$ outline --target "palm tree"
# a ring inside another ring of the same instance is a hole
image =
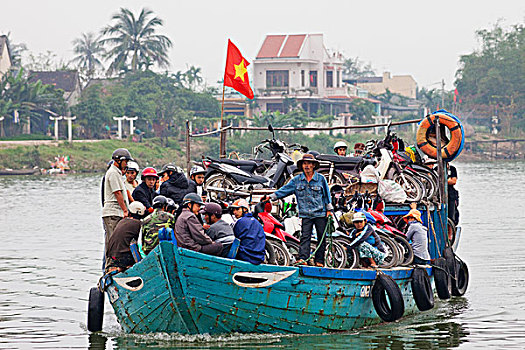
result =
[[[176,71],[178,72],[172,74],[171,76],[174,80],[176,86],[180,87],[184,87],[185,84],[187,80],[186,79],[186,74],[180,71]]]
[[[167,54],[168,49],[172,47],[172,43],[170,39],[163,35],[155,34],[157,27],[162,26],[163,22],[160,18],[156,17],[151,18],[153,11],[143,8],[137,18],[129,9],[121,8],[119,13],[114,14],[112,18],[115,22],[102,30],[102,34],[108,37],[102,40],[103,45],[107,45],[111,46],[105,57],[113,59],[108,70],[108,74],[121,70],[129,70],[128,65],[131,65],[130,70],[134,72],[142,68],[148,69],[150,65],[156,63],[162,68],[169,66],[169,60]]]
[[[193,89],[191,90],[195,90],[196,86],[201,84],[203,80],[203,79],[200,75],[201,71],[200,67],[191,66],[184,74],[185,74],[186,80],[191,88]]]
[[[99,37],[95,37],[94,33],[88,32],[90,33],[82,33],[82,37],[78,38],[73,41],[74,46],[73,50],[76,55],[72,62],[79,65],[80,69],[85,72],[86,77],[89,79],[93,78],[98,68],[103,68],[101,58],[105,51]]]

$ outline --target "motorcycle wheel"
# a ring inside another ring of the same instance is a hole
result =
[[[379,264],[379,267],[384,268],[389,268],[397,266],[399,260],[397,244],[390,238],[384,234],[378,233],[381,240],[385,247],[386,256],[382,264]]]
[[[287,241],[286,244],[288,250],[290,254],[292,259],[292,263],[295,263],[299,258],[299,251],[300,247],[298,243],[291,241]]]
[[[325,255],[325,266],[335,268],[341,269],[346,267],[347,261],[347,252],[344,246],[336,241],[332,239],[331,246],[330,250],[330,244],[327,243]]]
[[[276,265],[276,255],[273,246],[268,239],[267,241],[266,239],[265,246],[265,255],[264,264]]]
[[[339,236],[335,238],[334,239],[343,246],[346,251],[347,260],[346,267],[346,268],[350,269],[354,269],[359,267],[359,256],[357,250],[351,247],[350,246],[351,241],[350,239],[343,236]]]
[[[424,185],[418,179],[414,177],[409,173],[403,172],[403,176],[400,174],[394,174],[393,179],[396,183],[400,184],[403,189],[407,195],[407,202],[420,202],[425,194]]]
[[[281,266],[289,266],[291,261],[291,257],[290,254],[282,241],[272,240],[274,239],[268,240],[267,238],[267,242],[268,242],[272,245],[275,255],[275,261],[276,265]]]
[[[413,262],[414,256],[413,250],[411,245],[406,238],[405,238],[401,236],[396,236],[395,235],[394,240],[400,248],[400,251],[402,251],[402,253],[399,257],[399,265],[404,266],[408,266]]]
[[[428,200],[432,200],[435,197],[437,189],[437,185],[434,182],[430,176],[423,173],[417,173],[417,179],[421,181],[424,186],[425,190],[425,195]]]
[[[346,179],[340,174],[336,172],[333,173],[331,181],[329,181],[329,171],[321,171],[320,174],[324,176],[327,181],[329,185],[337,184],[341,185],[345,185],[346,183]]]
[[[206,181],[204,185],[204,189],[208,194],[208,198],[213,199],[221,200],[225,200],[227,196],[226,193],[219,191],[214,191],[207,188],[212,187],[232,190],[237,186],[239,186],[239,184],[229,177],[221,173],[217,173],[210,176]]]

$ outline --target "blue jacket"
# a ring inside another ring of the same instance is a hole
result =
[[[264,262],[265,254],[265,234],[262,225],[255,219],[251,213],[247,213],[237,221],[233,229],[235,237],[240,240],[239,249],[235,259],[251,262],[250,263],[258,265]]]
[[[317,172],[315,172],[310,182],[307,181],[304,173],[297,175],[284,186],[270,196],[271,199],[277,199],[286,197],[292,194],[295,194],[298,203],[299,217],[306,218],[325,217],[327,212],[333,210],[329,188],[326,179],[322,175]]]

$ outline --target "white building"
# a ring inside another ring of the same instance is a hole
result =
[[[287,99],[293,98],[309,115],[317,113],[320,109],[323,114],[337,115],[341,113],[347,112],[347,106],[355,96],[350,96],[346,84],[342,82],[342,75],[344,58],[340,53],[330,52],[325,48],[323,41],[323,34],[306,34],[284,35],[267,35],[253,63],[253,86],[260,111],[277,111],[286,112],[287,106]]]
[[[9,49],[7,36],[3,35],[0,35],[0,81],[4,75],[8,72],[11,67],[12,63]]]

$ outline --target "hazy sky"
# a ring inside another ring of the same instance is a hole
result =
[[[346,57],[357,57],[366,62],[371,62],[378,72],[389,71],[393,74],[411,74],[421,87],[439,87],[437,83],[444,77],[447,89],[451,89],[460,55],[471,53],[478,45],[474,31],[481,28],[491,28],[498,19],[504,19],[504,25],[523,23],[525,16],[525,0],[471,1],[452,0],[384,1],[309,1],[268,0],[255,2],[243,0],[190,1],[166,0],[161,1],[77,0],[2,1],[0,8],[0,33],[11,32],[12,41],[26,43],[29,50],[35,53],[51,50],[68,61],[73,55],[71,42],[83,32],[98,31],[110,22],[110,17],[122,6],[138,13],[143,6],[149,8],[166,22],[161,32],[173,40],[174,46],[170,53],[171,71],[184,70],[191,65],[202,67],[204,77],[211,86],[223,76],[227,38],[231,38],[248,60],[252,61],[267,33],[324,33],[326,48],[341,51]]]

